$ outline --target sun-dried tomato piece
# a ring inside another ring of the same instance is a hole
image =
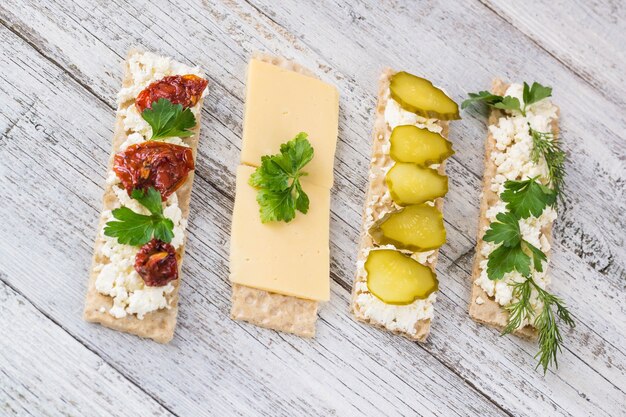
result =
[[[194,170],[194,162],[191,148],[158,141],[147,141],[138,144],[132,145],[115,155],[113,169],[130,196],[134,189],[145,190],[152,186],[161,193],[163,202],[184,183],[190,171]]]
[[[163,286],[178,278],[178,267],[177,256],[174,247],[170,244],[157,239],[152,239],[151,241],[143,245],[136,256],[134,268],[143,279],[147,286]]]
[[[151,108],[152,104],[162,98],[169,100],[174,104],[180,104],[185,108],[192,107],[197,103],[208,84],[207,80],[192,74],[183,75],[167,76],[160,80],[154,82],[140,92],[135,101],[135,105],[140,113],[147,108]]]

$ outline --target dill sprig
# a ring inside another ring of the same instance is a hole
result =
[[[513,288],[513,302],[504,308],[509,314],[508,322],[502,332],[503,335],[515,332],[525,322],[532,323],[539,333],[538,367],[542,366],[545,374],[551,364],[557,365],[557,353],[561,351],[562,337],[557,321],[561,321],[571,327],[575,326],[573,319],[562,300],[541,288],[533,279],[533,270],[543,272],[542,262],[547,260],[546,254],[523,239],[518,223],[522,219],[531,215],[538,218],[547,206],[553,206],[556,201],[556,197],[561,195],[565,174],[564,166],[566,155],[560,148],[553,133],[536,131],[528,122],[529,133],[533,142],[530,159],[536,164],[544,157],[548,170],[549,187],[538,182],[533,178],[523,181],[507,181],[504,192],[500,196],[502,200],[507,202],[507,212],[498,214],[496,221],[492,222],[483,239],[501,245],[489,254],[487,273],[490,280],[501,280],[507,272],[516,271],[526,277],[524,281],[511,284]],[[498,109],[522,114],[527,117],[529,106],[551,96],[553,88],[544,86],[536,82],[529,86],[525,81],[523,85],[522,99],[510,96],[501,96],[485,91],[469,94],[469,98],[462,103],[463,108],[479,103]],[[536,311],[531,302],[534,293],[541,306],[540,311]]]
[[[526,280],[512,284],[513,288],[513,298],[518,300],[505,307],[509,314],[508,323],[501,333],[504,335],[512,333],[520,327],[523,321],[531,319],[535,312],[531,305],[530,300],[532,292],[532,279],[526,279]]]
[[[561,350],[563,339],[557,322],[557,318],[570,327],[576,327],[571,314],[562,300],[558,297],[541,288],[530,275],[524,281],[513,284],[513,298],[518,300],[506,307],[509,317],[507,325],[502,331],[502,335],[512,333],[520,327],[524,321],[528,321],[536,315],[533,324],[539,335],[539,350],[535,356],[538,360],[537,368],[541,366],[545,375],[549,366],[553,364],[558,368],[557,355]],[[531,296],[534,288],[537,293],[537,298],[542,304],[541,310],[537,315],[531,303]]]
[[[538,163],[541,157],[545,159],[548,169],[548,174],[552,187],[559,195],[564,181],[565,171],[564,163],[566,155],[559,147],[555,140],[554,135],[550,132],[541,132],[533,129],[529,123],[529,129],[533,142],[533,148],[531,152],[531,158],[534,163]]]

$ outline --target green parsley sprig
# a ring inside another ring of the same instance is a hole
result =
[[[550,97],[552,93],[552,88],[543,86],[535,81],[530,87],[525,81],[523,87],[523,107],[518,98],[510,96],[501,96],[493,94],[487,91],[481,91],[478,93],[468,93],[470,98],[463,101],[461,108],[464,109],[476,103],[481,102],[492,107],[504,110],[512,110],[517,111],[526,117],[526,111],[529,106],[543,99]]]
[[[557,309],[556,316],[572,328],[576,325],[565,305],[559,298],[549,293],[537,285],[533,278],[533,271],[543,272],[543,264],[547,259],[546,255],[538,248],[524,239],[519,226],[519,220],[530,217],[539,217],[547,207],[556,204],[556,191],[538,182],[536,177],[521,181],[506,181],[500,197],[506,204],[507,211],[498,214],[483,237],[484,241],[501,244],[488,255],[487,274],[490,280],[501,280],[505,274],[516,271],[525,277],[524,281],[512,284],[514,302],[504,308],[509,312],[508,322],[502,333],[504,335],[516,331],[526,319],[530,321],[536,314],[531,302],[533,288],[537,293],[538,300],[544,305],[532,323],[539,333],[539,362],[545,373],[552,362],[557,366],[556,356],[563,340],[553,310],[554,305]]]
[[[531,259],[532,261],[532,267],[539,272],[543,271],[542,262],[547,259],[545,254],[538,248],[531,244],[523,238],[519,225],[519,218],[514,214],[510,212],[499,213],[496,217],[497,222],[492,222],[489,228],[484,235],[483,240],[497,244],[502,243],[499,247],[492,251],[488,258],[487,271],[488,277],[493,280],[498,280],[503,278],[506,273],[516,271],[525,276],[531,276]]]
[[[519,226],[519,221],[530,216],[539,217],[546,207],[555,205],[557,197],[561,194],[564,177],[565,153],[560,149],[552,133],[536,131],[528,122],[529,133],[533,142],[531,160],[537,164],[542,157],[546,162],[551,187],[543,185],[535,178],[519,181],[507,181],[500,197],[506,204],[506,212],[498,214],[484,235],[483,240],[501,245],[490,253],[487,264],[487,276],[493,280],[502,279],[506,273],[517,271],[525,278],[522,282],[513,283],[513,302],[504,308],[510,313],[502,335],[514,332],[525,322],[531,320],[539,335],[538,367],[542,366],[545,375],[549,366],[553,364],[558,367],[557,354],[561,349],[562,337],[556,318],[571,327],[575,326],[574,320],[562,300],[543,289],[533,280],[533,271],[543,272],[543,262],[548,259],[541,250],[523,239]],[[552,89],[535,82],[530,86],[524,82],[522,97],[523,103],[516,97],[495,95],[487,91],[469,94],[469,98],[461,104],[463,109],[476,103],[483,103],[493,108],[518,112],[526,117],[529,106],[552,95]],[[543,305],[537,314],[531,300],[533,293],[537,293],[537,300]]]
[[[152,215],[145,215],[137,213],[127,207],[123,206],[112,211],[112,215],[118,221],[110,221],[105,224],[104,233],[107,236],[116,238],[120,244],[127,244],[133,246],[140,246],[150,241],[153,237],[167,243],[171,242],[174,235],[173,232],[174,225],[171,219],[166,218],[163,214],[162,200],[161,195],[155,188],[151,187],[144,191],[136,189],[132,191],[131,197],[136,200],[149,211]]]
[[[483,103],[488,106],[503,110],[515,111],[520,112],[523,116],[527,116],[527,111],[529,106],[551,96],[552,92],[552,88],[540,84],[534,81],[531,87],[525,81],[523,85],[522,104],[517,97],[496,95],[486,91],[481,91],[478,93],[469,93],[469,98],[462,102],[461,108],[464,109],[476,103]],[[545,160],[547,165],[550,182],[557,194],[561,191],[564,180],[565,170],[564,172],[565,154],[559,147],[552,133],[548,132],[541,132],[534,129],[528,124],[529,132],[533,141],[533,147],[531,156],[534,163],[537,163],[542,156]]]
[[[184,109],[181,104],[174,104],[169,100],[162,98],[152,104],[151,108],[147,108],[141,113],[142,117],[152,127],[152,135],[150,140],[164,139],[170,137],[188,137],[193,135],[192,129],[196,124],[196,120],[192,111],[188,108]]]
[[[289,222],[295,218],[296,210],[306,215],[309,208],[309,199],[300,182],[300,177],[309,175],[302,171],[303,167],[311,161],[314,155],[314,150],[309,142],[307,133],[301,132],[292,140],[281,145],[279,154],[262,156],[261,164],[250,177],[249,184],[257,188],[257,201],[260,207],[260,216],[263,223],[274,221],[282,221]]]

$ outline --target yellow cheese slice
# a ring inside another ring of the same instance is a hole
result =
[[[338,93],[335,87],[312,77],[255,59],[249,63],[248,73],[241,161],[245,165],[258,166],[263,155],[275,154],[279,152],[280,145],[292,139],[300,132],[306,132],[314,150],[314,158],[306,167],[305,171],[309,173],[307,181],[331,189],[333,182],[333,168],[338,129]]]
[[[255,168],[242,165],[237,168],[236,193],[231,234],[230,265],[230,278],[231,282],[280,294],[321,301],[328,301],[330,295],[329,280],[329,232],[330,190],[301,179],[301,183],[310,200],[310,207],[307,215],[297,212],[295,219],[288,223],[282,222],[274,222],[263,224],[260,219],[259,206],[256,200],[257,190],[248,184],[248,180]]]

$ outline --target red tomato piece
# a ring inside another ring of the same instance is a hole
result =
[[[113,170],[121,181],[130,196],[134,189],[144,190],[153,187],[161,193],[163,202],[184,183],[190,171],[194,169],[193,154],[191,148],[158,141],[148,141],[132,145],[114,156]]]
[[[140,92],[135,101],[135,105],[140,113],[147,108],[151,108],[152,104],[162,98],[169,100],[174,104],[180,104],[185,108],[192,107],[197,103],[208,84],[207,80],[192,74],[185,75],[167,76],[160,80],[154,82]]]
[[[136,255],[134,268],[143,279],[147,286],[163,286],[178,278],[178,267],[177,256],[174,247],[170,244],[153,238],[151,241],[143,245],[140,250]]]

